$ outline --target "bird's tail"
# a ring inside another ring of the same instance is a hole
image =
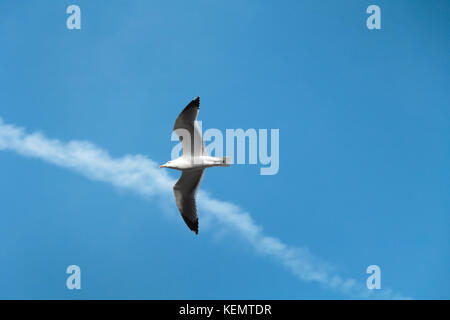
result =
[[[220,160],[222,160],[222,162],[220,166],[229,167],[230,167],[230,166],[232,162],[230,157],[224,157]]]

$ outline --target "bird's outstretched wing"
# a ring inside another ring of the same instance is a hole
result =
[[[184,171],[179,179],[173,188],[176,202],[176,204],[185,222],[192,231],[198,234],[198,220],[196,204],[195,197],[197,190],[199,186],[204,173],[204,168],[199,170],[189,171]]]
[[[201,131],[196,120],[199,110],[200,97],[197,97],[188,104],[179,115],[176,120],[173,129],[180,139],[182,143],[183,152],[183,156],[189,158],[205,154],[205,149]]]

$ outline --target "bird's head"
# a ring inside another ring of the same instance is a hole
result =
[[[174,167],[172,163],[172,161],[168,161],[168,162],[162,165],[160,165],[160,168],[172,168]]]

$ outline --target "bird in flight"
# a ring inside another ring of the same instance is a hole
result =
[[[178,116],[175,122],[173,130],[179,137],[182,145],[182,156],[166,163],[160,166],[160,168],[168,168],[182,171],[181,177],[173,187],[176,204],[180,212],[183,219],[189,228],[196,234],[198,234],[198,219],[195,196],[203,176],[206,168],[215,166],[222,167],[230,167],[230,162],[228,157],[211,157],[206,152],[200,128],[196,120],[199,110],[200,97],[197,97],[188,104]]]

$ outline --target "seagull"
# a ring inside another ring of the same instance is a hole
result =
[[[198,220],[195,196],[204,174],[205,169],[209,167],[230,167],[230,161],[228,157],[213,157],[208,155],[205,149],[200,128],[196,120],[199,110],[200,99],[198,96],[188,104],[178,116],[173,127],[173,131],[178,135],[182,145],[182,156],[166,163],[160,166],[160,168],[168,168],[182,171],[181,176],[173,188],[176,204],[180,212],[183,219],[189,228],[196,234],[198,234]]]

